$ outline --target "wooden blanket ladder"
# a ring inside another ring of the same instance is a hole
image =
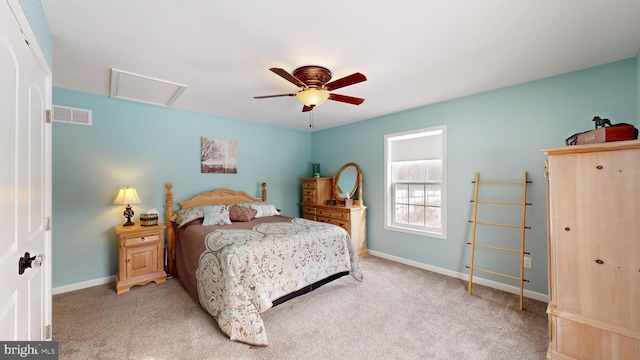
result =
[[[470,263],[467,267],[469,271],[468,294],[472,295],[473,279],[474,270],[519,281],[520,289],[520,296],[519,309],[523,311],[523,296],[524,282],[530,282],[524,278],[525,256],[530,254],[525,251],[525,230],[531,228],[526,225],[526,207],[531,204],[526,202],[527,184],[533,182],[527,180],[527,174],[525,170],[522,180],[480,180],[479,172],[475,174],[475,180],[471,182],[475,184],[474,199],[470,201],[473,203],[473,219],[469,221],[472,225],[472,233],[471,242],[466,243],[471,246],[470,255]],[[514,276],[506,274],[475,267],[474,260],[476,246],[477,247],[505,252],[518,254],[520,259],[520,267],[519,276]],[[511,248],[501,247],[478,243],[476,237],[476,228],[478,224],[483,225],[504,227],[520,229],[520,248]],[[517,206],[521,206],[521,224],[507,224],[482,221],[477,220],[478,204],[487,204]],[[482,200],[478,199],[479,190],[480,184],[517,185],[522,185],[522,201],[498,201]]]

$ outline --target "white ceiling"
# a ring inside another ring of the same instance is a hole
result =
[[[109,96],[111,68],[189,86],[172,107],[307,131],[319,130],[598,65],[636,56],[640,47],[640,0],[325,0],[317,2],[294,0],[41,0],[53,35],[53,86]],[[314,110],[315,128],[309,129],[309,113],[301,113],[302,106],[294,96],[254,100],[253,96],[298,92],[297,87],[267,69],[278,66],[290,72],[301,65],[322,65],[332,70],[334,80],[358,72],[366,74],[368,81],[339,89],[334,93],[365,98],[365,102],[358,106],[329,101]]]

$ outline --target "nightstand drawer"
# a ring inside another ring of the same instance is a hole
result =
[[[157,235],[149,235],[141,236],[137,235],[139,236],[125,236],[124,246],[127,247],[131,247],[144,245],[151,244],[158,242],[161,238]]]
[[[317,211],[317,215],[321,217],[323,217],[340,220],[346,221],[348,222],[350,217],[350,213],[348,212],[337,212],[319,209]]]

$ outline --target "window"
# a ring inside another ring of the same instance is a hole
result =
[[[385,228],[400,231],[442,238],[446,238],[446,181],[446,159],[445,154],[446,146],[446,126],[439,126],[406,132],[385,135]]]

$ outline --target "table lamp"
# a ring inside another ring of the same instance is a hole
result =
[[[124,187],[120,188],[119,192],[113,204],[126,205],[123,215],[128,220],[122,226],[131,226],[136,224],[130,220],[134,216],[134,212],[129,204],[136,204],[141,203],[141,201],[137,194],[136,189],[131,187]]]

